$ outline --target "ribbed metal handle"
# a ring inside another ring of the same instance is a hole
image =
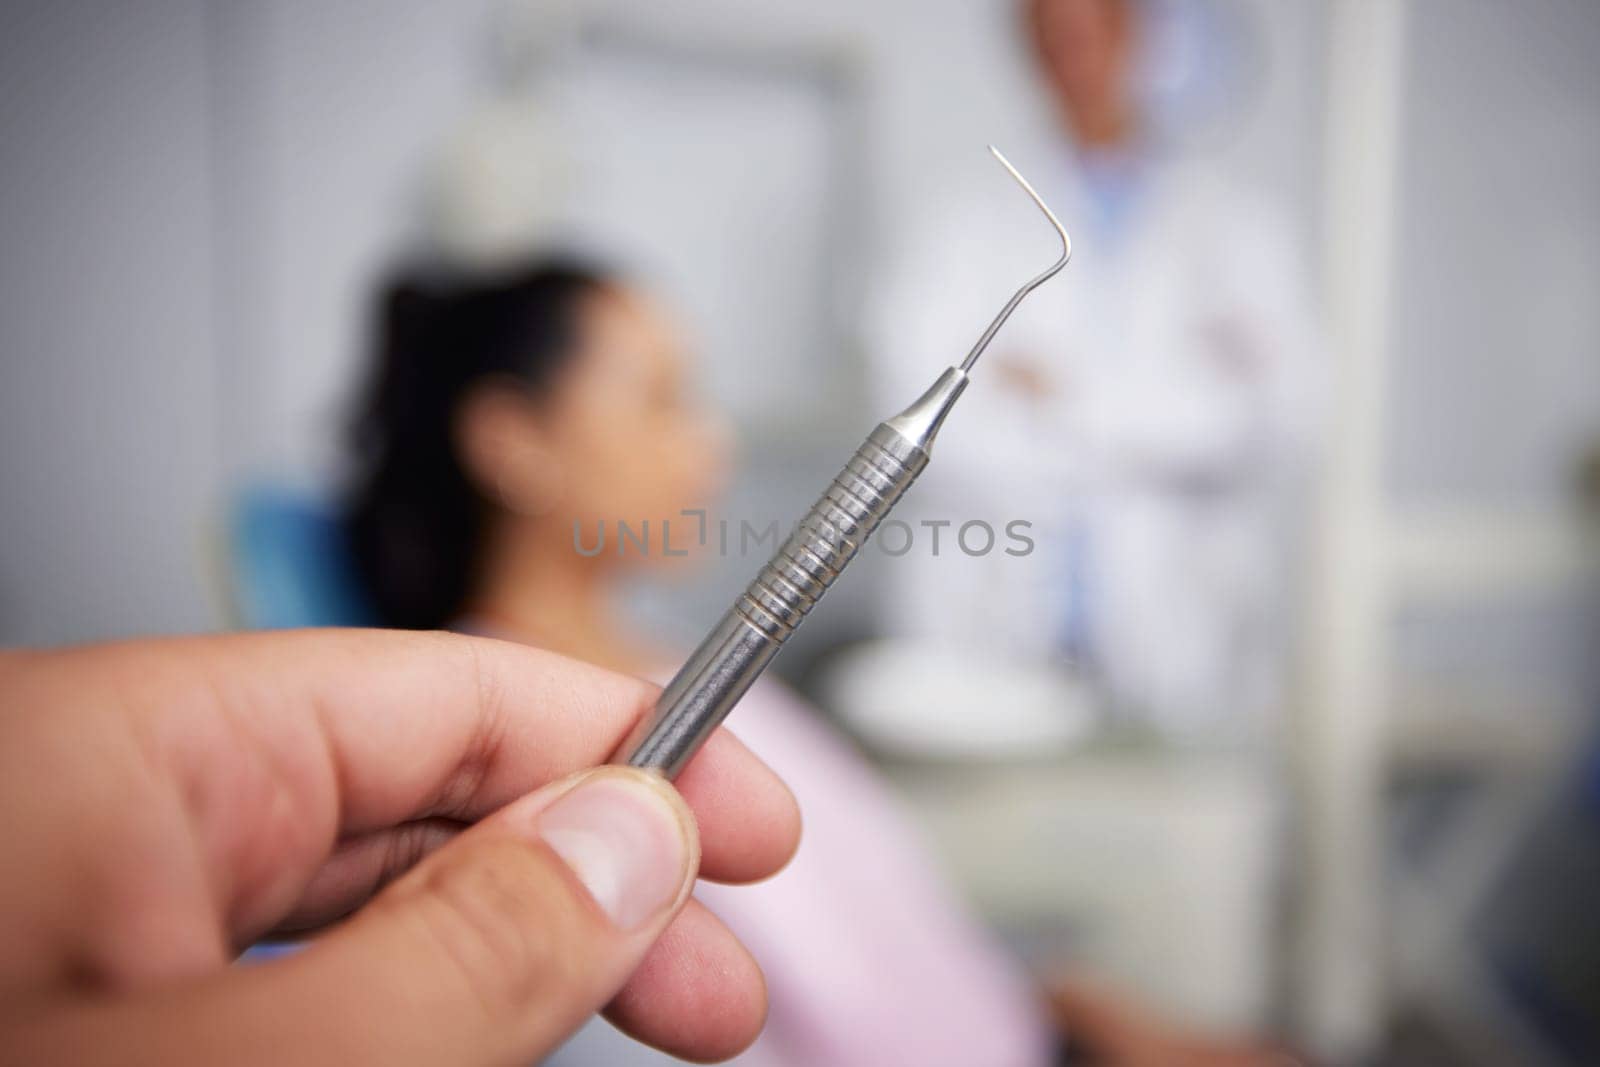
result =
[[[652,715],[640,725],[622,749],[623,760],[633,766],[657,769],[674,778],[705,736],[719,724],[836,579],[928,463],[927,452],[887,423],[876,427],[741,596],[664,690]]]
[[[746,623],[781,642],[788,637],[816,604],[926,465],[928,456],[887,426],[880,425],[855,453],[741,597],[733,609]]]

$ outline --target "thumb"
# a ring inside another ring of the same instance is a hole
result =
[[[584,773],[528,795],[455,839],[389,887],[351,921],[299,955],[259,969],[273,972],[275,1015],[292,1031],[273,1040],[275,1059],[292,1050],[309,1054],[297,1062],[467,1063],[527,1062],[552,1050],[615,995],[683,904],[698,870],[699,850],[694,818],[675,789],[658,776],[626,768],[608,767]]]

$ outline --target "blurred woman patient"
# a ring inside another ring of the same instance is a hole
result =
[[[593,551],[599,525],[614,537],[617,519],[659,521],[711,502],[723,480],[727,460],[717,426],[686,396],[687,358],[670,323],[646,298],[619,280],[577,264],[551,261],[484,278],[399,278],[382,298],[375,377],[365,395],[355,438],[358,477],[348,520],[358,568],[374,607],[387,624],[411,628],[456,627],[521,641],[663,681],[683,655],[630,631],[614,612],[612,598],[625,568],[662,563],[661,551]],[[1048,1024],[1029,986],[948,894],[874,774],[812,711],[774,681],[762,680],[741,703],[732,728],[792,784],[806,817],[805,841],[790,868],[766,884],[746,887],[701,886],[697,893],[751,948],[767,975],[771,1008],[765,1033],[738,1062],[776,1065],[1041,1064],[1052,1058]],[[555,1063],[646,1063],[662,1057],[595,1023],[556,1057]]]

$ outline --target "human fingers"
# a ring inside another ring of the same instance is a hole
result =
[[[654,700],[656,689],[642,682],[522,645],[460,635],[328,630],[130,643],[32,657],[34,673],[55,671],[72,704],[106,709],[115,726],[134,732],[184,800],[211,883],[231,894],[220,903],[239,938],[259,934],[289,914],[339,842],[429,818],[473,822],[541,784],[604,761]],[[799,831],[793,798],[769,769],[730,736],[715,738],[681,778],[706,843],[705,876],[743,882],[771,874],[793,853]]]
[[[550,1051],[617,992],[687,899],[698,858],[693,818],[679,795],[655,776],[624,768],[604,768],[545,788],[511,805],[431,854],[347,923],[293,957],[223,973],[206,982],[164,986],[136,995],[35,1012],[17,1021],[7,1043],[40,1063],[169,1062],[280,1062],[358,1064],[509,1063],[530,1061]],[[714,1043],[697,1045],[690,1032],[684,1048],[692,1055],[719,1050]]]
[[[742,1051],[758,1036],[765,1021],[768,1003],[765,979],[757,962],[735,934],[710,910],[692,897],[655,944],[604,1013],[614,1024],[637,1039],[685,1059],[714,1060],[731,1057]]]

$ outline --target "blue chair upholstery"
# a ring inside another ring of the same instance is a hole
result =
[[[375,625],[376,621],[355,577],[337,510],[314,495],[274,486],[256,486],[240,494],[231,510],[228,536],[234,598],[240,624],[248,628]]]

